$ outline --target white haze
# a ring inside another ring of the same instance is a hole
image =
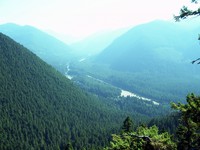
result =
[[[177,14],[182,6],[187,3],[190,3],[190,0],[145,0],[141,1],[135,0],[33,0],[0,0],[0,24],[6,23],[10,22],[22,25],[31,25],[43,30],[50,30],[57,33],[67,35],[73,36],[77,38],[85,37],[96,32],[107,30],[114,30],[120,28],[128,27],[151,21],[156,19],[169,20],[173,20],[173,14]]]

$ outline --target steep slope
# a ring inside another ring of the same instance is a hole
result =
[[[122,69],[128,71],[135,71],[140,68],[141,69],[145,69],[157,66],[159,66],[163,63],[174,62],[178,63],[181,62],[188,61],[188,62],[197,56],[199,48],[199,46],[197,43],[197,32],[192,29],[185,28],[180,25],[168,22],[160,21],[156,21],[135,27],[127,32],[117,39],[100,54],[97,59],[101,62],[110,64],[113,68],[118,69]]]
[[[83,92],[75,86],[66,78],[44,62],[31,52],[8,37],[0,33],[0,104],[0,149],[62,149],[66,148],[68,143],[71,143],[75,149],[90,149],[105,145],[105,140],[111,129],[115,128],[115,123],[123,120],[119,117],[123,115],[116,115],[115,111],[109,109],[95,98]]]
[[[199,67],[195,65],[191,65],[191,61],[199,57],[199,46],[197,38],[199,32],[199,28],[191,28],[193,25],[187,26],[182,24],[163,21],[156,21],[137,26],[133,28],[118,38],[101,53],[96,57],[95,61],[100,67],[100,64],[107,64],[111,70],[117,71],[121,73],[115,73],[106,76],[106,75],[102,73],[101,78],[117,86],[148,97],[167,101],[183,99],[190,92],[199,92],[199,77],[196,75],[200,73]],[[99,76],[102,71],[99,71]]]
[[[0,25],[0,32],[1,32],[9,36],[15,40],[16,41],[25,46],[37,55],[48,63],[55,66],[56,65],[58,65],[60,63],[64,63],[68,62],[71,57],[71,48],[67,45],[50,35],[42,31],[31,26],[20,26],[15,24],[10,23],[6,24]]]

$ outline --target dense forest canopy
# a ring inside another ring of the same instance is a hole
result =
[[[117,129],[117,122],[123,119],[124,114],[117,114],[115,110],[106,106],[96,98],[84,92],[53,68],[45,63],[34,54],[8,37],[0,33],[0,84],[1,84],[0,89],[0,115],[0,149],[64,149],[69,142],[76,149],[80,149],[84,148],[91,149],[93,148],[98,149],[98,147],[104,146],[111,131]]]
[[[166,109],[161,106],[163,105],[156,105],[151,102],[142,101],[136,98],[130,97],[120,97],[115,94],[119,92],[119,89],[111,90],[114,88],[107,86],[100,86],[99,89],[92,89],[99,93],[102,89],[103,94],[100,94],[99,96],[86,93],[60,73],[40,59],[34,54],[24,47],[3,34],[0,34],[0,66],[1,64],[0,73],[0,104],[1,108],[0,111],[1,116],[0,121],[1,136],[0,141],[0,149],[31,149],[62,149],[71,145],[75,149],[99,149],[107,144],[111,133],[119,132],[120,124],[127,115],[130,115],[134,120],[135,125],[148,121],[152,117],[161,115],[166,113]],[[90,84],[98,84],[91,82],[90,80]],[[109,94],[113,95],[110,98]],[[103,92],[104,90],[108,93]]]
[[[117,37],[113,42],[98,55],[90,59],[82,58],[78,61],[73,59],[78,57],[72,57],[71,48],[67,45],[53,37],[37,29],[30,26],[20,26],[13,24],[0,25],[0,31],[5,32],[20,43],[17,43],[9,37],[0,33],[0,142],[0,149],[20,149],[71,149],[98,149],[113,150],[119,149],[164,150],[195,150],[200,149],[200,97],[192,93],[187,95],[186,102],[182,97],[191,91],[199,93],[199,69],[189,63],[197,53],[192,53],[187,49],[198,50],[200,46],[195,43],[193,34],[199,32],[199,28],[188,29],[168,22],[158,20],[150,23],[144,24],[131,29]],[[188,17],[200,15],[200,8],[191,11],[188,7],[184,6],[181,10],[179,15],[175,16],[175,20],[179,21]],[[121,91],[129,92],[133,95],[124,96]],[[200,57],[191,62],[200,64]],[[199,4],[199,0],[192,0],[192,3]],[[71,81],[65,77],[68,75],[72,75]],[[170,102],[176,100],[171,105],[172,109],[169,108]],[[46,63],[47,62],[57,68],[56,69]],[[36,56],[41,56],[42,60]]]

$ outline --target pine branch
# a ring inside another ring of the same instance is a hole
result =
[[[193,64],[198,61],[199,61],[197,64],[200,64],[200,59],[200,58],[197,59],[192,61],[191,63]]]
[[[182,18],[182,20],[188,18],[190,16],[199,16],[200,14],[200,8],[198,8],[198,9],[194,11],[190,10],[185,6],[183,6],[183,7],[180,11],[180,15],[176,16],[174,16],[175,21],[180,21]]]

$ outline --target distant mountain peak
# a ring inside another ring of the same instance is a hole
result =
[[[119,37],[99,54],[96,59],[99,62],[107,63],[116,68],[120,67],[127,70],[135,70],[134,67],[144,69],[154,62],[154,66],[160,66],[159,63],[163,59],[169,61],[180,61],[183,59],[192,59],[197,53],[199,48],[195,41],[196,31],[193,30],[193,28],[186,28],[180,24],[172,22],[160,20],[156,20],[151,22],[136,26],[131,29]],[[141,64],[141,67],[135,67],[136,66]],[[194,50],[191,53],[191,47]],[[146,63],[142,63],[144,59]]]

